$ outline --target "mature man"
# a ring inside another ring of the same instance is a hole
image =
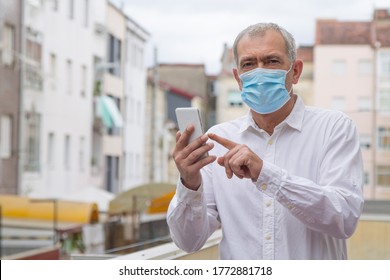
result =
[[[237,36],[233,48],[237,68],[232,71],[242,92],[243,101],[251,108],[248,114],[238,119],[211,127],[209,132],[190,144],[188,140],[194,128],[190,125],[183,134],[177,133],[173,156],[181,177],[177,185],[177,192],[170,205],[167,219],[174,242],[182,249],[189,252],[199,250],[214,231],[221,227],[224,234],[220,246],[220,259],[347,259],[346,239],[353,234],[363,206],[362,185],[363,170],[358,137],[355,126],[347,116],[340,112],[310,107],[306,107],[300,97],[294,94],[293,85],[298,82],[303,66],[302,60],[296,59],[296,47],[292,35],[284,29],[273,23],[262,23],[247,27]],[[208,157],[200,158],[204,152],[210,152]]]

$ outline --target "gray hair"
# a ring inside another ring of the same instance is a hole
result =
[[[292,63],[296,58],[296,45],[294,37],[286,30],[278,25],[274,23],[257,23],[259,24],[252,25],[248,27],[239,33],[234,42],[233,47],[233,52],[236,65],[238,66],[238,59],[237,46],[239,42],[245,35],[249,35],[251,37],[259,36],[263,36],[267,30],[274,30],[280,33],[285,41],[288,58]]]

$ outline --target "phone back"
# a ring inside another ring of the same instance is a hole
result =
[[[196,107],[184,107],[180,108],[176,108],[176,110],[175,110],[179,128],[181,133],[183,133],[188,126],[188,125],[193,124],[195,128],[195,129],[193,133],[190,138],[189,143],[190,143],[202,135],[203,135],[203,130],[201,121],[199,111]]]

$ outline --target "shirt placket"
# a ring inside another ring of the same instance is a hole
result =
[[[264,195],[263,202],[263,237],[262,235],[263,241],[263,259],[274,259],[274,252],[275,228],[274,224],[275,222],[274,203],[274,199],[268,195]],[[268,140],[267,147],[263,160],[268,161],[266,162],[274,163],[275,159],[275,142],[276,137],[274,133]],[[268,188],[267,183],[263,183],[261,187],[264,191]]]

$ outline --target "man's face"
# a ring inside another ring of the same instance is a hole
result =
[[[238,76],[246,72],[256,68],[279,69],[289,70],[290,66],[290,62],[287,53],[285,42],[282,36],[279,32],[272,30],[268,30],[262,35],[251,37],[245,34],[239,42],[237,47],[238,63],[237,69],[234,73],[241,90],[242,84]],[[294,71],[290,71],[287,75],[286,80],[286,88],[290,88],[292,83],[293,75]]]

